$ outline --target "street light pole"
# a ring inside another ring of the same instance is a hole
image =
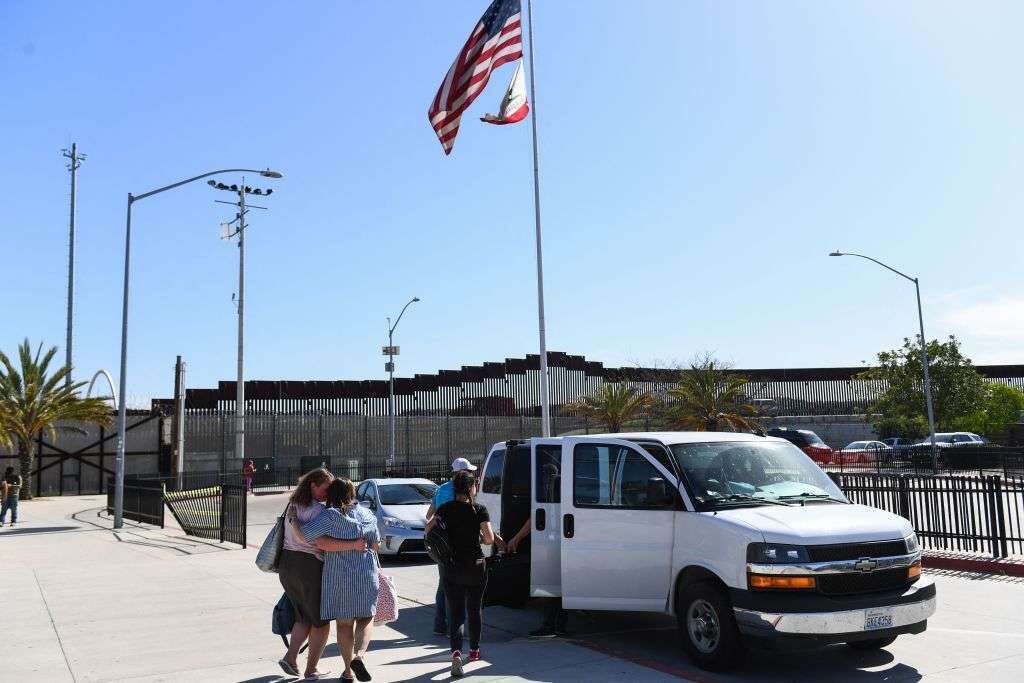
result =
[[[393,334],[406,310],[411,304],[420,301],[419,297],[415,297],[406,303],[392,326],[390,317],[387,318],[388,326],[388,346],[386,350],[389,360],[386,367],[389,374],[389,401],[388,405],[389,419],[389,465],[393,468],[396,457],[396,418],[394,406],[394,357],[397,351],[393,343]],[[407,460],[407,468],[409,464]]]
[[[929,362],[927,351],[927,343],[924,330],[920,291],[918,278],[914,277],[913,281],[915,285],[917,305],[919,317],[919,325],[922,350],[922,357],[927,415],[929,427],[932,465],[933,472],[937,467],[937,459],[933,405],[930,377]]]
[[[269,178],[281,178],[282,174],[268,169],[262,171],[251,169],[240,169],[236,168],[208,172],[138,195],[128,194],[127,203],[122,313],[118,420],[117,424],[118,432],[115,472],[115,496],[114,529],[123,528],[123,512],[124,490],[126,411],[127,393],[126,389],[127,365],[128,313],[130,270],[130,249],[132,208],[134,203],[146,198],[210,176],[235,172],[253,172]]]
[[[918,277],[912,277],[872,257],[860,254],[835,251],[828,255],[833,256],[856,256],[873,262],[914,283],[916,294],[916,300],[919,317],[920,341],[921,339],[924,388],[927,416],[929,428],[931,458],[933,472],[936,468],[937,460],[933,404],[930,379],[929,362],[927,351],[927,343],[924,331],[923,317],[920,294],[919,281]]]

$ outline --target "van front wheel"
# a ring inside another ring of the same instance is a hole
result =
[[[681,594],[678,603],[677,618],[682,635],[684,647],[692,660],[702,668],[714,671],[726,670],[738,664],[743,654],[743,649],[731,606],[723,591],[712,582],[700,581],[686,585]]]

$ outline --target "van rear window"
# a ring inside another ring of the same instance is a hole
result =
[[[506,452],[505,449],[498,449],[493,452],[488,460],[483,474],[482,489],[483,493],[501,494],[501,490],[502,476]]]

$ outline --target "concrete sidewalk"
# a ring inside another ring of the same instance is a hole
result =
[[[0,600],[5,606],[1,681],[240,681],[259,683],[294,680],[281,674],[276,662],[284,651],[280,638],[270,632],[271,610],[282,592],[276,575],[259,572],[253,564],[256,550],[190,538],[173,528],[162,530],[129,522],[115,533],[103,509],[104,496],[24,500],[18,527],[0,529]],[[679,678],[562,641],[533,642],[518,636],[534,624],[535,614],[504,610],[493,614],[489,608],[484,637],[485,661],[466,667],[472,681],[661,681]],[[422,574],[399,566],[386,569],[398,582],[402,611],[399,623],[377,630],[367,663],[376,681],[447,681],[448,653],[445,640],[431,635],[433,608],[423,597],[434,591]],[[332,641],[320,666],[340,675],[341,659]],[[265,523],[251,526],[249,544],[262,542]]]

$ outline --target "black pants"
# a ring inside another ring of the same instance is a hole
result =
[[[465,614],[466,623],[471,651],[479,649],[482,626],[482,600],[486,585],[486,572],[482,564],[473,568],[445,572],[444,586],[447,610],[449,617],[448,621],[451,652],[462,651],[463,637],[460,627],[462,620],[454,616]]]
[[[544,603],[543,620],[542,628],[552,630],[559,632],[563,632],[567,629],[568,612],[562,608],[561,598],[543,598]]]

